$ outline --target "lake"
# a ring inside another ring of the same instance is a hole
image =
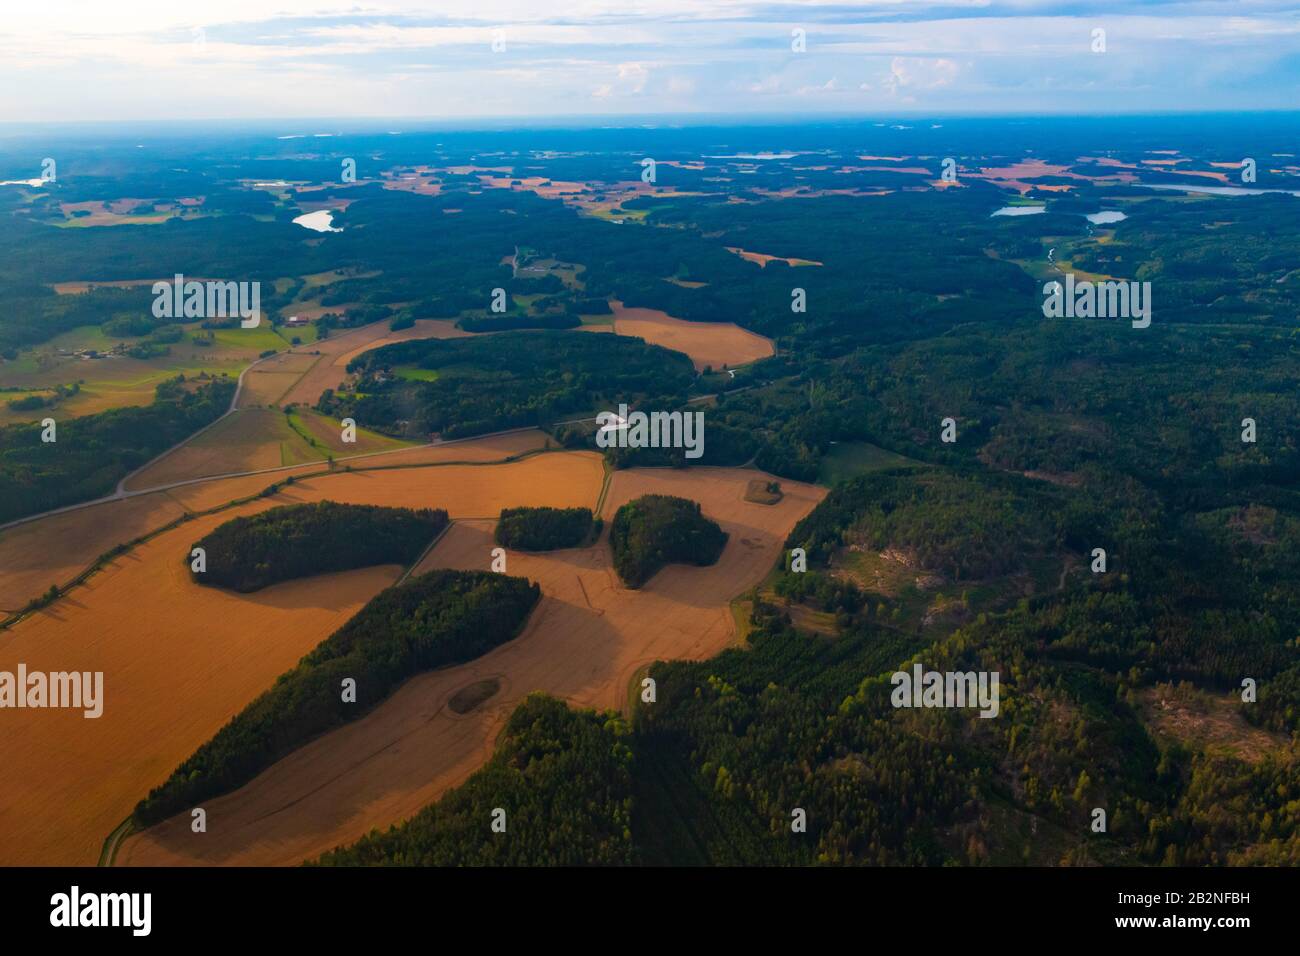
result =
[[[1171,190],[1193,193],[1221,196],[1243,196],[1279,193],[1300,196],[1300,191],[1277,189],[1251,189],[1233,186],[1186,186],[1179,184],[1151,184],[1140,183],[1131,185],[1141,186],[1145,188]]]
[[[318,232],[341,232],[342,228],[334,228],[332,224],[333,210],[324,209],[302,215],[293,219],[293,223]]]

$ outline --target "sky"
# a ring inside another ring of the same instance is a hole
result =
[[[0,0],[0,122],[69,122],[343,117],[452,119],[486,117],[729,115],[1051,114],[1294,109],[1300,104],[1300,1],[1135,0],[894,0],[766,3],[743,0],[351,0]]]

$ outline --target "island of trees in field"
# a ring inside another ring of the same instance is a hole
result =
[[[180,766],[168,780],[137,805],[133,817],[138,826],[148,826],[206,799],[238,788],[278,760],[317,736],[359,717],[385,699],[401,682],[420,672],[471,660],[516,637],[541,594],[538,586],[523,579],[490,572],[437,570],[383,591],[250,704]]]
[[[448,523],[447,513],[440,509],[415,509],[323,502],[281,506],[255,515],[239,517],[222,524],[193,545],[205,551],[206,570],[191,573],[196,582],[249,592],[286,580],[383,564],[409,565]]]
[[[591,510],[586,508],[518,507],[502,509],[495,533],[496,542],[504,547],[525,551],[545,551],[576,547],[586,542],[599,533],[600,521],[594,519]]]
[[[715,563],[721,554],[728,536],[716,523],[703,516],[699,503],[680,497],[652,494],[642,496],[620,507],[612,520],[610,538],[616,571],[628,588],[639,588],[667,564],[678,563],[706,566]]]
[[[559,415],[588,414],[623,403],[649,402],[657,407],[674,407],[681,402],[694,379],[694,367],[686,355],[622,336],[597,336],[556,331],[508,332],[483,338],[411,340],[372,350],[351,361],[347,369],[357,375],[356,391],[326,392],[319,409],[336,417],[351,417],[361,424],[387,434],[420,437],[435,433],[449,439],[518,427],[551,424]]]

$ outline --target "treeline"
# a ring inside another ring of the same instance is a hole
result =
[[[133,819],[140,828],[152,825],[205,799],[237,789],[278,760],[315,737],[359,717],[385,699],[401,682],[420,672],[471,660],[516,636],[541,595],[538,586],[522,579],[494,573],[437,570],[383,591],[236,716],[134,809]]]
[[[693,366],[687,356],[629,338],[542,331],[510,333],[484,338],[412,340],[383,347],[360,355],[347,368],[358,376],[355,391],[342,390],[324,395],[318,407],[329,415],[354,418],[360,424],[391,435],[461,437],[518,427],[548,424],[563,414],[594,415],[598,409],[646,401],[674,405],[681,401],[694,378]],[[399,365],[439,372],[435,381],[415,381],[390,374]]]
[[[498,332],[528,329],[548,329],[559,330],[576,328],[582,324],[578,316],[568,313],[553,314],[494,316],[479,317],[467,316],[457,321],[457,326],[466,331],[475,333]]]
[[[350,847],[337,849],[321,857],[321,866],[610,866],[636,862],[631,839],[633,762],[628,725],[616,713],[572,710],[560,700],[534,693],[515,709],[491,760],[465,783],[409,820],[384,832],[374,831]]]
[[[682,563],[703,566],[712,565],[720,557],[728,536],[716,523],[703,516],[699,503],[680,497],[653,494],[642,496],[620,507],[612,520],[610,538],[615,568],[625,585],[637,589],[668,563]]]
[[[205,568],[200,572],[194,570],[192,551],[184,556],[195,582],[249,592],[286,580],[383,564],[409,565],[449,522],[445,510],[399,508],[323,502],[281,506],[256,514],[226,521],[192,546],[203,549]]]
[[[600,521],[594,521],[591,510],[586,508],[518,507],[502,509],[495,533],[496,542],[503,547],[526,551],[545,551],[576,547],[586,542],[599,533]]]
[[[178,387],[178,380],[158,384],[154,402],[148,406],[122,408],[56,422],[53,442],[42,441],[45,428],[38,423],[0,426],[0,523],[111,494],[122,478],[227,412],[236,387],[235,380],[223,376],[191,388]]]
[[[18,282],[4,283],[6,292],[6,314],[0,322],[0,356],[9,359],[17,358],[19,349],[38,344],[80,326],[104,325],[106,334],[121,334],[110,330],[115,324],[129,321],[137,316],[147,317],[144,332],[131,334],[144,334],[153,328],[151,307],[153,298],[149,285],[132,288],[98,287],[79,294],[58,294],[47,285]]]

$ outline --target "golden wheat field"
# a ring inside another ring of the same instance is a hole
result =
[[[594,547],[539,554],[509,553],[507,572],[539,582],[544,596],[521,636],[470,663],[417,676],[365,718],[316,740],[281,761],[239,791],[207,803],[209,833],[191,834],[187,817],[177,817],[125,841],[116,862],[131,865],[188,864],[290,865],[408,817],[468,776],[487,759],[506,717],[527,693],[541,689],[579,706],[622,707],[632,676],[655,659],[712,657],[737,638],[729,600],[762,580],[776,561],[787,533],[826,494],[823,488],[783,481],[784,498],[774,506],[744,501],[750,479],[771,477],[750,469],[625,470],[614,474],[602,513],[609,518],[620,504],[648,492],[694,498],[731,536],[717,565],[705,568],[668,566],[637,592],[622,587],[612,569],[605,539]],[[489,568],[494,522],[460,520],[419,567]],[[460,692],[489,679],[500,685],[496,693],[467,713],[453,713],[447,703]]]
[[[164,491],[137,495],[43,518],[0,532],[0,593],[0,610],[15,611],[54,584],[64,585],[107,551],[159,528],[187,512],[201,512],[260,493],[270,485],[294,477],[328,471],[326,462],[313,461],[288,469],[243,477],[200,480]],[[338,465],[361,469],[407,465],[428,465],[455,462],[496,462],[546,448],[549,437],[534,428],[431,446],[418,446],[352,459]]]
[[[0,670],[14,670],[21,661],[31,670],[91,670],[105,673],[105,715],[94,721],[56,711],[13,711],[0,744],[0,833],[0,863],[93,864],[103,839],[144,795],[222,724],[397,576],[397,567],[374,568],[284,583],[246,596],[193,585],[183,562],[192,542],[226,520],[277,505],[319,500],[445,508],[454,516],[494,515],[508,505],[594,506],[603,484],[602,460],[593,453],[556,452],[505,464],[451,465],[321,475],[285,487],[280,494],[186,522],[115,559],[64,598],[0,634]],[[111,503],[114,508],[154,496]]]
[[[612,302],[614,330],[619,335],[640,337],[647,342],[684,353],[690,357],[697,370],[707,368],[720,369],[724,366],[737,367],[775,354],[773,343],[769,339],[731,323],[686,321],[672,317],[661,311],[647,308],[628,308],[617,300]]]
[[[296,410],[291,417],[276,407],[242,407],[132,476],[124,483],[128,491],[145,490],[199,478],[264,470],[311,462],[322,462],[329,455],[339,458],[407,447],[407,443],[358,427],[354,443],[344,443],[339,423],[306,409]]]
[[[185,509],[164,494],[156,493],[96,505],[29,522],[0,532],[0,608],[16,610],[55,584],[62,586],[82,572],[97,558],[117,545],[133,539],[182,515]],[[0,631],[0,648],[5,640]]]
[[[246,371],[237,407],[246,408],[261,405],[272,405],[312,367],[318,357],[304,351],[286,351],[262,360]]]
[[[225,518],[211,517],[183,525],[120,557],[69,596],[0,635],[0,670],[13,672],[21,662],[31,671],[84,671],[104,673],[104,713],[97,719],[85,719],[80,711],[19,709],[7,712],[0,742],[0,833],[0,865],[89,865],[95,862],[104,837],[128,814],[136,801],[218,728],[398,575],[398,567],[373,568],[281,584],[248,596],[192,584],[183,560],[191,543]]]
[[[561,507],[594,506],[603,482],[603,460],[592,452],[553,452],[503,464],[468,464],[342,472],[303,479],[283,488],[275,499],[284,503],[325,500],[399,507],[443,507],[454,517],[495,517],[502,508],[521,505]]]

